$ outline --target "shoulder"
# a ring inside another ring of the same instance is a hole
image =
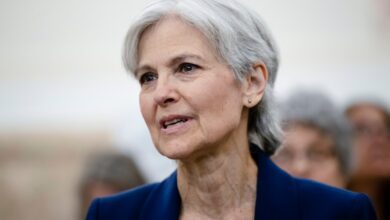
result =
[[[113,219],[117,220],[138,219],[158,219],[162,217],[165,219],[175,219],[178,215],[180,207],[180,199],[176,183],[176,172],[173,172],[170,176],[161,182],[142,186],[128,191],[111,196],[94,200],[91,205],[87,215],[87,220],[109,220]]]
[[[301,212],[303,219],[309,219],[315,216],[321,215],[321,219],[376,219],[373,207],[369,199],[365,194],[357,193],[342,189],[333,187],[309,180],[294,178],[296,185],[298,199],[302,212]]]
[[[269,159],[271,158],[260,150],[258,154],[259,180],[260,184],[258,190],[258,198],[260,198],[259,213],[268,213],[269,218],[274,219],[280,219],[309,220],[313,219],[320,220],[374,220],[376,219],[373,207],[369,199],[366,195],[349,191],[342,189],[333,187],[310,180],[297,178],[290,175],[281,169]]]
[[[349,191],[333,187],[313,181],[305,179],[296,178],[290,175],[273,163],[269,156],[256,148],[252,148],[255,154],[254,159],[257,157],[259,170],[258,175],[258,182],[256,211],[262,215],[266,219],[283,219],[306,220],[316,219],[317,220],[372,220],[376,219],[373,207],[367,196]]]
[[[126,191],[110,196],[96,199],[93,201],[88,211],[87,220],[100,219],[138,219],[141,210],[143,205],[147,199],[150,193],[159,185],[155,183],[151,184],[145,185]]]

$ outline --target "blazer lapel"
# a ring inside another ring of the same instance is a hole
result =
[[[299,219],[300,214],[298,201],[298,192],[297,187],[293,178],[278,167],[270,160],[268,156],[257,147],[258,150],[251,149],[255,151],[253,156],[257,156],[258,166],[257,194],[255,215],[255,219],[268,220],[275,220],[284,219],[295,220]]]
[[[178,219],[180,211],[181,201],[177,187],[177,175],[175,171],[171,176],[166,179],[154,189],[149,196],[147,200],[141,213],[140,219],[145,220],[167,219],[172,220]]]

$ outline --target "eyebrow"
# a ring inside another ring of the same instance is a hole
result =
[[[188,53],[185,53],[177,55],[170,59],[167,66],[173,66],[184,61],[188,59],[194,59],[198,60],[202,62],[206,62],[205,61],[201,56],[194,54]],[[148,64],[145,64],[135,69],[135,76],[137,77],[139,72],[142,70],[153,70],[152,66]]]
[[[171,66],[184,61],[187,59],[194,59],[202,61],[204,61],[204,60],[201,56],[193,54],[189,54],[185,53],[186,54],[181,54],[177,56],[176,56],[172,59],[171,60],[168,64],[170,66]]]

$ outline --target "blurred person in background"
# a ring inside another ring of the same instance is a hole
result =
[[[385,220],[390,220],[390,114],[388,108],[378,102],[366,100],[354,102],[346,108],[345,113],[354,128],[353,154],[356,159],[353,169],[352,178],[348,187],[352,190],[365,193],[372,199],[379,219]]]
[[[282,146],[273,158],[280,167],[296,177],[307,178],[338,187],[342,188],[346,187],[350,171],[351,158],[350,145],[351,134],[349,125],[342,113],[332,102],[326,95],[318,91],[306,90],[301,90],[294,93],[287,98],[280,106],[282,124],[285,135]]]
[[[99,152],[91,155],[88,159],[84,170],[81,177],[79,188],[80,214],[80,219],[85,219],[87,210],[92,200],[96,198],[110,195],[144,184],[145,182],[143,175],[141,174],[134,161],[128,156],[118,152]]]

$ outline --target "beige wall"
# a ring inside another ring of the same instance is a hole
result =
[[[104,0],[67,1],[53,0],[1,0],[0,8],[0,129],[41,126],[56,124],[67,125],[96,123],[116,127],[122,120],[122,116],[130,114],[139,117],[137,96],[138,90],[137,83],[127,76],[121,64],[121,50],[123,38],[132,19],[146,3],[142,0],[118,0],[113,2]],[[343,102],[356,95],[371,94],[390,101],[390,93],[388,89],[390,61],[390,2],[383,0],[297,0],[293,1],[277,0],[244,0],[262,14],[273,32],[281,51],[282,62],[276,86],[277,94],[283,95],[293,88],[304,85],[324,88],[338,101]]]
[[[110,144],[110,139],[106,131],[102,130],[90,130],[66,131],[61,130],[39,131],[35,131],[27,133],[0,135],[0,219],[9,220],[34,219],[47,220],[53,219],[62,220],[70,220],[75,219],[78,211],[78,205],[77,188],[81,169],[82,171],[85,159],[91,152],[109,148]]]

